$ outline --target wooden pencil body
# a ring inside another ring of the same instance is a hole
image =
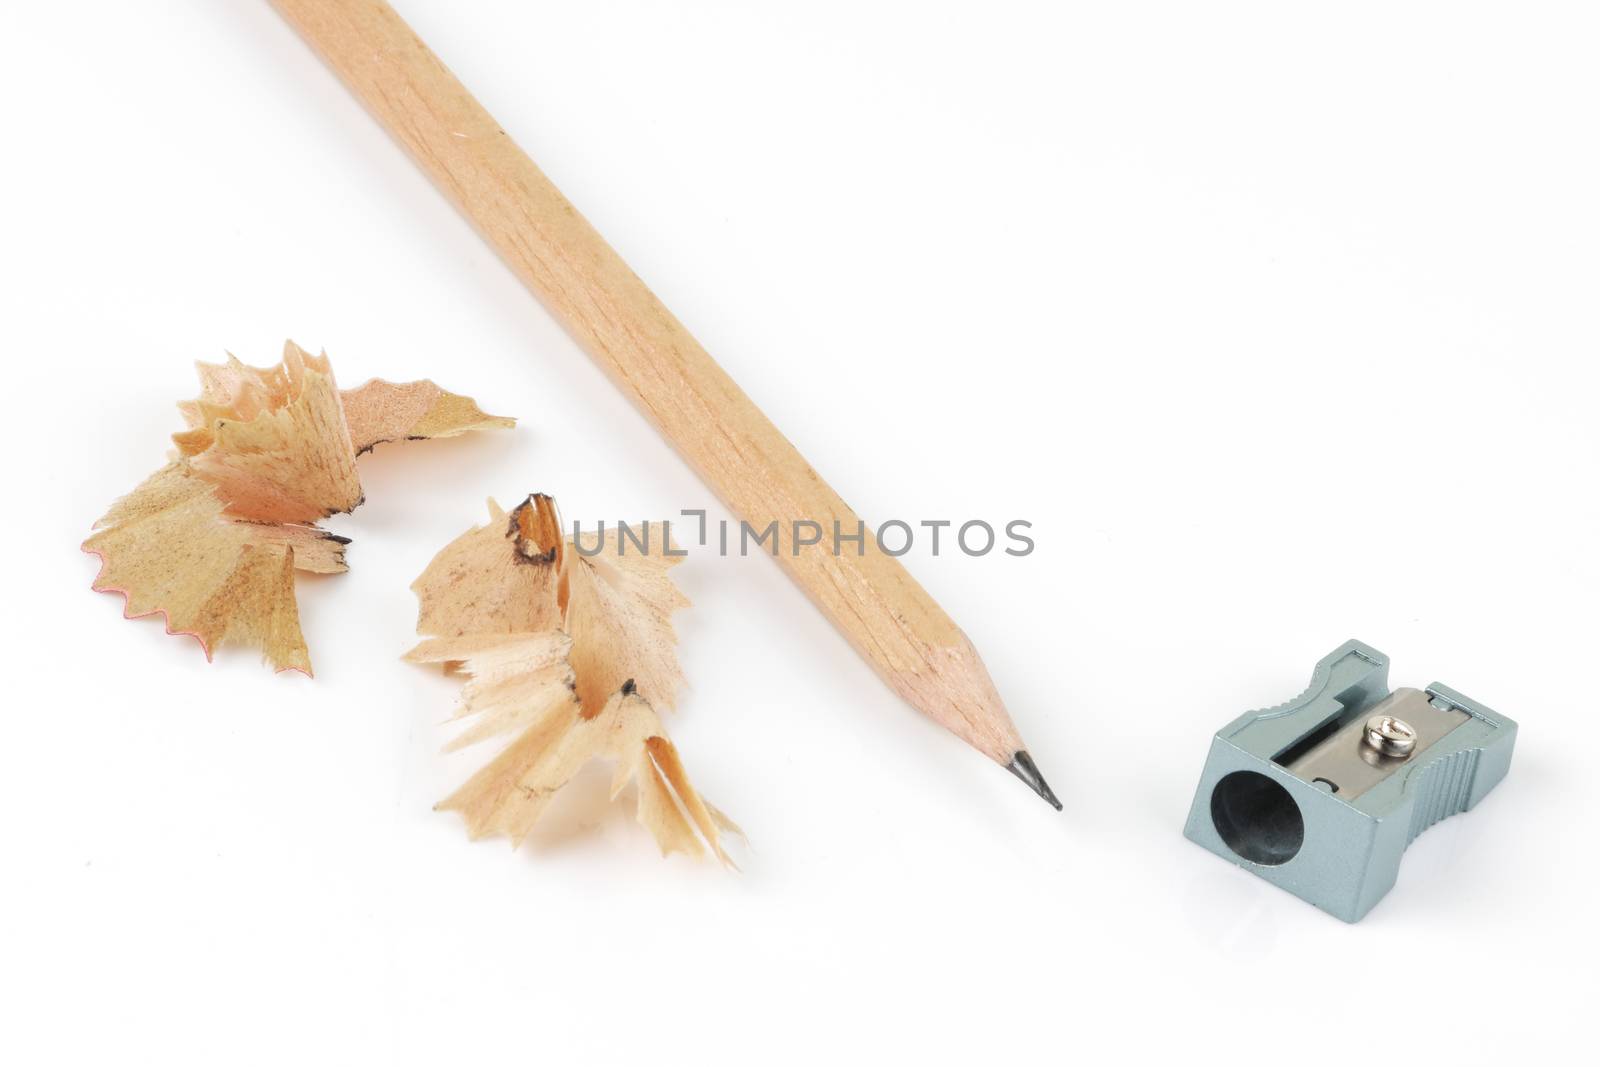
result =
[[[910,703],[1003,765],[1024,746],[969,640],[896,559],[879,551],[869,528],[859,555],[850,541],[838,555],[831,549],[835,526],[848,536],[857,532],[860,520],[395,12],[383,0],[273,0],[275,5],[453,201],[533,292],[635,402],[733,512],[759,532],[777,522],[778,561],[886,681]],[[795,547],[794,520],[812,520],[824,530],[821,544]]]

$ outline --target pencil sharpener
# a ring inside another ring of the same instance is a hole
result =
[[[1288,703],[1242,715],[1215,734],[1187,821],[1185,837],[1349,923],[1361,919],[1395,883],[1403,851],[1420,833],[1443,818],[1472,808],[1505,776],[1511,760],[1517,723],[1436,682],[1423,690],[1387,687],[1388,657],[1353,639],[1317,663],[1308,689]]]

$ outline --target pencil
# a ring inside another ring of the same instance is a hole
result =
[[[776,521],[779,541],[776,558],[831,622],[906,702],[1009,770],[1058,810],[1062,806],[1040,775],[971,641],[897,560],[881,551],[871,535],[841,552],[829,536],[813,545],[794,537],[796,521],[809,520],[827,531],[858,532],[861,521],[386,2],[382,0],[272,0],[277,8],[454,203],[527,286],[636,404],[734,514],[760,533]]]

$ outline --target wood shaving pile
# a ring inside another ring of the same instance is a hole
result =
[[[663,524],[649,524],[647,554],[631,543],[623,553],[616,529],[605,534],[599,552],[586,556],[563,537],[553,499],[536,494],[508,514],[491,499],[489,524],[471,529],[441,550],[412,587],[420,599],[418,633],[426,638],[406,655],[407,660],[458,667],[468,676],[455,717],[472,719],[449,749],[493,738],[505,740],[502,750],[438,807],[462,813],[471,837],[504,834],[517,846],[526,838],[550,799],[593,757],[616,762],[610,794],[614,800],[631,780],[637,787],[637,819],[652,832],[663,853],[711,854],[732,867],[719,836],[739,829],[695,791],[655,708],[671,708],[683,679],[676,658],[671,613],[689,604],[667,573],[676,562]]]
[[[223,365],[198,364],[202,395],[179,406],[188,428],[172,437],[177,447],[167,464],[111,507],[82,547],[102,560],[93,588],[125,595],[127,618],[163,614],[168,632],[196,636],[209,659],[220,644],[256,645],[276,669],[312,670],[301,629],[294,589],[294,572],[339,573],[347,569],[344,556],[348,540],[317,527],[318,520],[354,509],[363,501],[356,458],[382,442],[458,435],[469,431],[514,425],[514,420],[485,415],[471,399],[446,392],[427,380],[397,385],[380,380],[340,393],[326,355],[313,357],[289,341],[280,365],[263,369],[246,366],[231,356]]]

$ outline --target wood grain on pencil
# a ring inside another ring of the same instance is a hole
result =
[[[272,0],[278,8],[455,203],[528,286],[606,370],[735,513],[760,532],[776,519],[779,531],[778,561],[901,697],[1002,765],[1012,766],[1023,744],[971,642],[896,559],[879,551],[869,530],[862,555],[829,551],[834,522],[848,535],[860,520],[398,15],[382,0]],[[793,521],[809,519],[822,525],[823,543],[793,550]]]

